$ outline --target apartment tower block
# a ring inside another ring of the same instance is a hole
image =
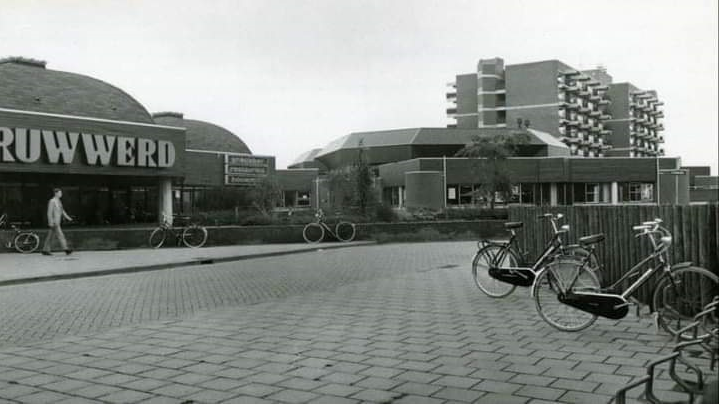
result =
[[[447,126],[459,128],[530,127],[549,133],[563,141],[570,149],[572,155],[589,157],[620,156],[638,157],[663,155],[663,137],[658,134],[664,128],[659,120],[663,115],[656,92],[642,90],[628,83],[613,83],[611,77],[604,68],[581,71],[557,60],[552,60],[504,66],[502,58],[480,59],[475,73],[457,75],[454,82],[449,83],[447,116],[453,121]]]

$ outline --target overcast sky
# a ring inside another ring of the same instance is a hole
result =
[[[47,60],[48,68],[91,75],[124,89],[151,111],[180,111],[187,118],[205,120],[221,125],[240,136],[255,154],[277,156],[277,167],[282,169],[302,153],[351,132],[410,127],[446,127],[446,84],[458,73],[473,72],[479,58],[502,57],[507,65],[555,58],[579,69],[604,65],[617,82],[628,81],[643,89],[655,89],[665,104],[665,148],[667,156],[681,156],[684,165],[712,165],[712,174],[717,174],[718,147],[717,98],[717,0],[494,1],[402,0],[272,0],[218,1],[0,0],[0,57],[14,55]]]

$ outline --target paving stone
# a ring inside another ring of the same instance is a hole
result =
[[[44,403],[56,403],[61,401],[67,398],[67,396],[56,392],[47,391],[43,391],[30,394],[17,398],[18,401],[22,403],[33,403],[37,404]]]
[[[486,393],[484,392],[452,387],[446,387],[437,392],[432,395],[433,397],[440,398],[448,400],[453,403],[462,402],[472,403],[476,401]]]
[[[243,385],[239,380],[227,378],[214,378],[209,380],[204,381],[197,384],[201,387],[213,390],[228,391]]]
[[[361,375],[345,373],[332,373],[319,378],[323,381],[331,382],[341,384],[352,384],[367,377]]]
[[[604,383],[621,384],[625,384],[629,382],[632,377],[626,376],[609,374],[595,373],[591,373],[584,379],[587,381],[597,382]]]
[[[550,401],[555,401],[565,393],[566,391],[562,389],[559,389],[544,387],[529,385],[525,385],[513,394],[533,398],[537,398]]]
[[[394,388],[393,387],[393,391],[421,396],[430,396],[434,393],[443,388],[437,385],[430,384],[426,384],[410,382],[406,382]]]
[[[201,403],[214,404],[223,402],[227,400],[236,396],[236,393],[223,391],[211,390],[203,390],[196,393],[190,394],[185,396],[186,400],[194,401],[192,402],[197,403]]]
[[[466,389],[478,384],[482,381],[481,379],[465,377],[453,376],[445,376],[431,383],[438,385],[451,387],[458,388],[462,388]]]
[[[551,367],[542,373],[543,376],[571,379],[581,380],[590,373],[588,371],[574,370],[554,367]]]
[[[388,391],[376,390],[369,389],[367,390],[363,390],[359,392],[352,395],[351,398],[357,399],[365,402],[374,403],[387,403],[392,401],[396,398],[402,397],[402,394]]]
[[[525,374],[516,374],[509,382],[528,385],[541,386],[547,386],[556,379],[553,377],[549,377],[537,375]]]
[[[267,399],[274,401],[290,403],[305,403],[309,402],[313,399],[318,397],[319,395],[309,392],[294,390],[282,390],[267,397]]]
[[[96,384],[92,384],[92,385],[72,391],[74,395],[76,395],[93,399],[97,399],[99,398],[121,390],[121,388],[106,385]]]
[[[503,371],[518,373],[525,374],[540,374],[544,372],[548,367],[543,365],[519,364],[511,364],[503,369]]]
[[[263,403],[270,404],[275,402],[263,399],[249,396],[238,396],[229,399],[225,401],[222,401],[223,403],[234,404],[240,403],[245,404],[254,404]]]
[[[105,385],[121,386],[131,381],[137,380],[137,377],[124,374],[110,374],[97,378],[93,383],[107,384]]]
[[[413,395],[404,395],[392,401],[392,403],[399,404],[423,404],[444,403],[446,400],[439,398],[435,398]]]
[[[253,397],[265,397],[272,394],[282,390],[282,388],[275,386],[257,383],[250,383],[234,389],[233,392],[238,393],[244,396]]]
[[[394,379],[413,382],[422,383],[429,383],[434,381],[444,376],[441,374],[429,373],[417,371],[406,371],[402,373],[395,376]]]
[[[476,401],[477,403],[498,404],[508,404],[527,403],[529,400],[529,398],[524,397],[505,394],[492,393],[490,392],[480,398]]]
[[[400,369],[391,368],[383,367],[369,367],[359,371],[358,374],[372,377],[385,378],[391,378],[396,376],[405,372],[404,370]]]
[[[557,400],[561,402],[572,403],[580,403],[597,404],[608,403],[612,396],[613,395],[600,395],[577,391],[568,391]]]
[[[172,383],[155,389],[154,388],[151,392],[159,395],[178,398],[183,398],[187,396],[195,393],[202,390],[200,387],[192,386],[181,384]]]
[[[330,404],[351,403],[359,403],[362,401],[347,398],[343,397],[339,397],[326,395],[320,397],[312,399],[311,403],[320,404]]]
[[[113,403],[120,403],[124,404],[137,403],[154,396],[145,392],[141,392],[132,390],[120,390],[104,396],[98,398],[99,401]]]
[[[148,392],[160,387],[171,384],[171,382],[163,380],[159,380],[147,378],[143,378],[121,384],[123,388],[140,391],[144,391]],[[181,381],[176,381],[181,383]]]
[[[264,373],[259,373],[247,377],[245,380],[258,383],[272,385],[280,382],[289,378],[288,376],[278,374]]]
[[[484,381],[474,387],[475,389],[487,392],[492,392],[502,394],[512,394],[519,390],[522,386],[522,385],[510,383],[494,381]]]
[[[575,380],[559,378],[550,384],[551,387],[563,389],[567,390],[587,392],[590,393],[594,391],[599,384],[596,382]]]
[[[353,386],[349,385],[332,383],[320,387],[313,390],[313,391],[327,395],[342,397],[349,397],[350,395],[362,390],[362,387]]]
[[[325,381],[319,381],[310,379],[298,378],[291,378],[278,383],[277,384],[278,386],[290,389],[308,391],[310,391],[316,388],[328,383]]]
[[[377,390],[390,390],[395,387],[403,383],[402,381],[392,379],[384,378],[368,377],[364,379],[355,383],[354,385],[360,387]]]

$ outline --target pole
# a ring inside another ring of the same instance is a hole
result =
[[[442,191],[443,199],[443,206],[446,213],[447,203],[447,180],[446,159],[446,155],[444,155],[443,158],[443,193]]]

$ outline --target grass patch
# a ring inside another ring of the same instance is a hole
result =
[[[440,233],[437,229],[429,227],[425,227],[416,232],[411,232],[395,233],[391,234],[382,232],[370,235],[370,238],[378,243],[414,242],[443,241],[454,241],[477,240],[479,237],[472,232],[468,231],[459,233],[455,232],[447,233]]]

